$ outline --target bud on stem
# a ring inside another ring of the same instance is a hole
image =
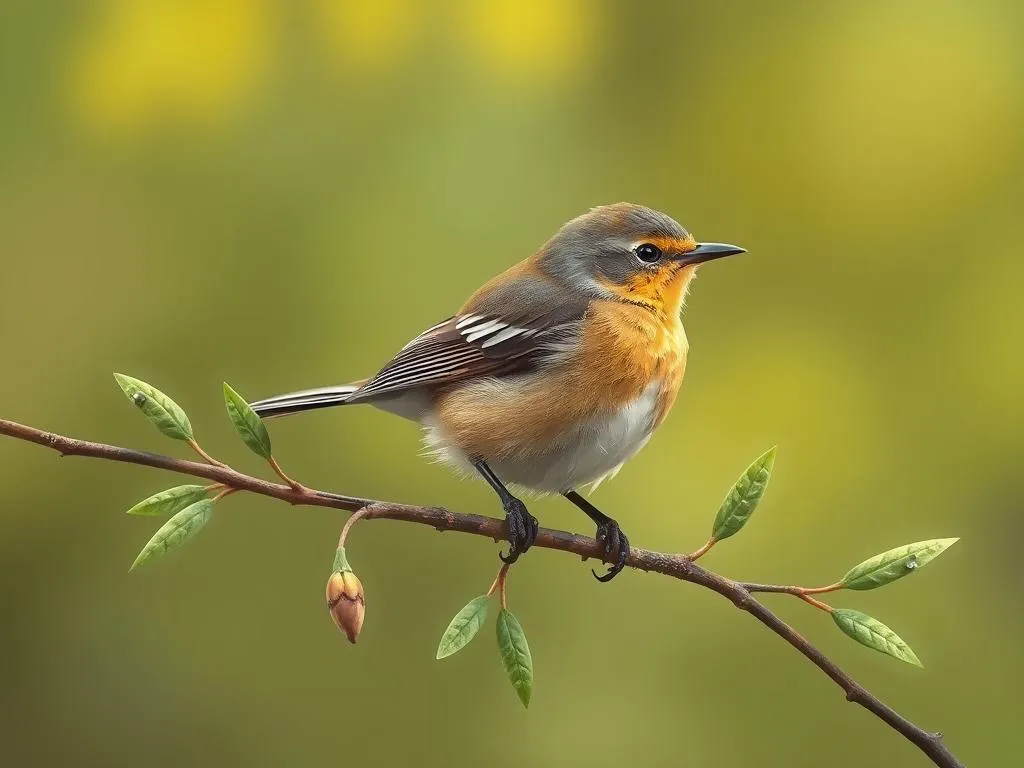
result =
[[[351,569],[345,555],[344,547],[338,547],[335,557],[334,570],[327,583],[326,590],[327,606],[335,623],[351,643],[355,643],[363,624],[365,613],[365,598],[362,584]]]

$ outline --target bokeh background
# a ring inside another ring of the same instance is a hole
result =
[[[668,3],[553,0],[433,3],[414,0],[115,0],[6,4],[0,29],[0,330],[3,340],[0,415],[72,435],[180,454],[131,408],[110,377],[116,369],[150,380],[185,406],[206,448],[244,470],[264,471],[233,435],[219,399],[222,379],[252,398],[366,375],[422,328],[445,317],[484,279],[532,252],[560,223],[596,204],[628,199],[669,211],[701,238],[742,243],[750,253],[706,268],[689,299],[690,368],[676,410],[645,451],[593,497],[643,546],[681,552],[703,543],[723,493],[751,458],[778,442],[775,480],[753,522],[706,561],[724,574],[770,582],[827,583],[870,554],[923,537],[964,537],[924,573],[876,592],[841,594],[833,602],[869,612],[894,627],[925,661],[920,671],[853,644],[810,607],[770,595],[769,603],[868,687],[919,724],[941,730],[970,766],[1007,766],[1019,760],[1024,627],[1020,609],[1024,239],[1020,216],[1024,191],[1024,6],[1001,2]],[[322,595],[342,515],[237,495],[188,548],[129,576],[126,569],[158,523],[121,514],[137,500],[180,479],[146,469],[54,455],[33,445],[0,438],[0,760],[9,765],[836,766],[926,765],[914,748],[857,707],[784,643],[715,595],[664,578],[631,572],[600,586],[576,558],[535,550],[514,570],[509,597],[531,640],[537,677],[532,707],[524,712],[500,669],[491,626],[459,656],[435,663],[436,641],[452,615],[494,577],[497,545],[387,521],[357,527],[348,551],[369,595],[366,630],[352,648],[326,616]],[[338,410],[274,423],[275,452],[303,482],[343,492],[499,514],[492,492],[422,460],[415,426],[369,409]],[[589,521],[562,501],[547,498],[532,505],[545,524],[589,533]]]

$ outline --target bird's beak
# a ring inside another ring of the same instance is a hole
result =
[[[719,243],[700,243],[695,249],[679,255],[675,260],[686,266],[697,265],[708,261],[735,254],[746,253],[745,249],[734,245]]]

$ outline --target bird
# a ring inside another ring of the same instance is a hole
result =
[[[421,424],[428,452],[464,474],[481,476],[499,497],[505,516],[509,551],[498,555],[506,563],[515,562],[535,542],[539,523],[512,489],[561,495],[591,518],[609,570],[596,578],[605,583],[621,572],[629,557],[630,543],[620,526],[579,492],[611,477],[644,446],[672,408],[684,376],[689,345],[680,317],[689,286],[701,264],[746,250],[726,243],[699,242],[669,215],[641,205],[624,202],[596,207],[564,224],[538,251],[481,286],[455,314],[418,334],[372,377],[346,384],[293,392],[253,402],[250,407],[263,418],[329,407],[366,404]]]

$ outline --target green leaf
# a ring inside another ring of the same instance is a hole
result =
[[[123,374],[115,373],[114,378],[127,396],[163,434],[174,439],[185,440],[193,439],[192,427],[184,411],[171,399],[163,393],[145,382]]]
[[[916,542],[889,550],[864,561],[850,570],[840,582],[845,588],[856,590],[867,590],[882,586],[912,573],[934,559],[959,539],[954,537]]]
[[[130,568],[132,570],[154,558],[180,546],[195,535],[210,519],[214,504],[213,499],[204,499],[194,503],[173,516],[159,529],[144,547]]]
[[[489,595],[481,595],[472,600],[456,614],[442,635],[436,654],[436,659],[442,659],[452,655],[459,651],[473,639],[482,626],[487,616]]]
[[[209,492],[207,486],[197,485],[183,485],[159,492],[141,501],[128,510],[126,514],[148,516],[159,516],[176,513],[207,496]]]
[[[831,615],[837,626],[847,635],[861,644],[913,665],[921,667],[921,662],[911,648],[891,629],[877,620],[861,612],[850,609],[834,609]]]
[[[534,676],[532,658],[525,634],[519,622],[511,612],[504,608],[499,613],[497,624],[497,639],[503,666],[524,707],[529,707]]]
[[[749,466],[736,482],[724,500],[714,521],[712,535],[717,540],[728,538],[738,532],[746,523],[760,502],[769,481],[776,454],[776,447],[772,447]]]
[[[270,459],[272,453],[270,436],[265,424],[249,405],[226,381],[223,386],[225,405],[230,418],[236,430],[245,444],[254,452],[265,459]]]

